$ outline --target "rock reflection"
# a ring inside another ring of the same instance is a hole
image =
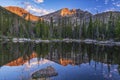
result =
[[[33,58],[36,58],[37,56],[37,55],[34,51],[28,58],[27,55],[25,60],[23,57],[21,57],[19,58],[10,62],[11,63],[7,63],[6,66],[18,66],[22,65],[28,61]]]

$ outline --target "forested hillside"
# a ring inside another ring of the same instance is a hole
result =
[[[30,20],[30,16],[28,16],[28,20],[27,20],[23,17],[18,16],[18,15],[11,12],[2,7],[0,7],[0,36],[1,38],[6,37],[15,38],[13,37],[22,38],[31,38],[50,39],[62,39],[66,38],[73,39],[87,39],[106,40],[111,40],[109,39],[116,40],[120,40],[120,12],[115,11],[113,12],[107,12],[101,13],[94,15],[88,12],[80,10],[80,9],[70,11],[61,9],[60,11],[57,11],[53,13],[51,13],[47,15],[42,16],[43,19],[39,19],[38,21],[34,21],[34,22]],[[27,15],[29,15],[28,13]]]

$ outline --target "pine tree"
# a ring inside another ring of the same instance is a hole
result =
[[[93,39],[93,25],[92,20],[92,16],[90,16],[90,19],[89,24],[87,30],[87,32],[88,38]]]
[[[85,33],[87,33],[85,23],[83,20],[81,31],[82,31],[81,34],[82,39],[83,39],[87,38],[87,34]]]
[[[113,39],[115,35],[115,29],[114,20],[114,16],[113,18],[112,13],[111,11],[110,16],[108,23],[108,35],[109,33],[108,37],[109,39]]]
[[[53,18],[51,16],[50,21],[50,38],[54,37],[53,36]]]
[[[116,21],[115,34],[115,36],[116,40],[120,40],[120,15]]]

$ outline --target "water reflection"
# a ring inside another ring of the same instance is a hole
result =
[[[57,71],[58,72],[58,76],[49,78],[51,80],[120,80],[120,74],[119,76],[120,70],[120,59],[119,61],[120,55],[120,47],[112,46],[102,46],[86,44],[74,43],[42,43],[38,44],[30,43],[1,43],[0,50],[0,67],[1,65],[0,72],[0,80],[30,80],[31,78],[32,73],[33,73],[38,70],[46,67],[50,65],[54,67]],[[6,72],[7,70],[7,74]]]
[[[25,60],[23,57],[21,57],[19,58],[10,62],[5,65],[7,66],[18,66],[22,65],[28,61],[33,58],[36,58],[37,56],[37,54],[33,52],[29,57],[27,55]]]

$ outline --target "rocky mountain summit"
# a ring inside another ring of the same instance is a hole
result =
[[[41,16],[41,18],[42,18],[49,21],[52,16],[53,20],[55,20],[55,21],[59,19],[60,18],[64,17],[68,17],[73,20],[78,18],[79,19],[86,19],[90,17],[91,16],[93,15],[89,12],[78,9],[73,9],[69,10],[68,8],[65,8],[61,9],[55,12],[45,15]]]
[[[38,21],[39,19],[39,17],[31,14],[29,12],[22,8],[14,6],[9,6],[4,8],[7,9],[7,10],[20,16],[20,17],[24,17],[26,20],[30,19],[32,21]]]

